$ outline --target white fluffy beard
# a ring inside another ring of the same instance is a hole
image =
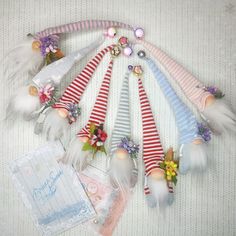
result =
[[[82,150],[84,143],[76,137],[76,138],[72,140],[68,148],[62,161],[63,163],[73,165],[76,169],[76,170],[80,172],[84,170],[92,160],[92,152],[88,151],[82,151]]]
[[[188,144],[184,144],[182,151],[182,156],[180,159],[179,168],[179,172],[182,174],[186,174],[189,170],[195,172],[197,172],[205,170],[207,165],[207,148],[205,143],[198,144],[190,143]]]
[[[230,108],[223,100],[218,99],[214,101],[214,103],[206,107],[204,111],[202,113],[203,118],[206,120],[209,126],[212,130],[214,132],[217,134],[221,134],[224,132],[228,131],[232,131],[236,132],[236,116],[232,111]]]
[[[38,96],[33,96],[29,94],[29,86],[25,86],[17,90],[16,94],[12,96],[9,102],[6,113],[6,119],[10,118],[10,119],[15,117],[17,115],[23,116],[23,118],[28,119],[26,120],[33,118],[32,116],[33,112],[34,112],[40,108],[40,101]]]
[[[65,135],[69,127],[69,124],[67,119],[60,116],[58,113],[57,109],[50,109],[46,116],[43,126],[43,131],[46,133],[48,141],[49,140],[56,140]]]
[[[111,185],[115,188],[117,188],[122,192],[127,192],[130,188],[134,187],[137,181],[137,174],[132,172],[135,168],[135,165],[131,157],[127,154],[126,158],[121,159],[114,153],[110,160],[110,164],[109,173]]]
[[[43,58],[40,53],[40,51],[36,51],[32,49],[32,42],[35,40],[32,38],[28,39],[27,39],[23,42],[8,52],[3,62],[4,64],[4,74],[10,82],[12,82],[16,80],[22,80],[23,76],[21,75],[27,73],[28,75],[33,76],[42,68],[44,59]]]
[[[165,207],[168,203],[169,190],[167,184],[166,180],[164,179],[157,180],[150,176],[147,177],[147,182],[151,193],[152,195],[156,200],[160,208],[161,207]]]

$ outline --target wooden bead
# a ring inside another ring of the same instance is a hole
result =
[[[206,99],[205,104],[206,107],[214,103],[215,101],[215,97],[213,95],[209,95]]]
[[[200,139],[196,139],[192,142],[197,145],[198,145],[202,144],[202,140]]]
[[[154,179],[159,180],[164,179],[164,174],[165,176],[164,170],[155,168],[155,169],[152,170],[150,176]]]
[[[61,108],[57,110],[59,115],[63,118],[66,118],[68,114],[68,111],[65,109]]]
[[[33,41],[32,45],[32,49],[36,51],[39,51],[40,49],[41,43],[38,41]]]
[[[115,153],[117,158],[122,160],[128,158],[128,153],[125,149],[121,148],[120,148],[118,149],[117,149]]]
[[[29,85],[29,90],[28,90],[30,95],[33,96],[38,96],[38,91],[37,87],[36,87],[32,85],[30,87]]]

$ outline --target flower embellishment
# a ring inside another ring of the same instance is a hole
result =
[[[81,108],[77,105],[79,104],[70,103],[68,106],[68,110],[67,117],[69,121],[70,124],[76,121],[78,117],[81,113]]]
[[[114,58],[119,56],[121,52],[121,51],[119,47],[120,46],[115,45],[112,49],[111,52],[111,56]]]
[[[47,84],[47,85],[39,89],[38,94],[39,98],[41,103],[44,104],[52,100],[53,97],[55,92],[55,88],[50,84]]]
[[[225,95],[220,89],[215,86],[205,86],[201,88],[203,89],[203,90],[210,93],[211,94],[216,98],[219,99],[224,97]],[[202,87],[198,86],[196,87],[200,88]]]
[[[111,51],[111,56],[114,58],[120,55],[121,52],[123,52],[123,56],[124,55],[128,57],[132,55],[133,51],[132,46],[129,42],[127,37],[122,36],[122,37],[119,38],[118,43],[118,44],[113,47]]]
[[[207,126],[202,123],[198,123],[198,134],[202,137],[205,142],[209,142],[211,139],[211,132],[209,128]]]
[[[103,124],[101,124],[98,126],[97,126],[93,123],[90,124],[89,132],[89,136],[84,145],[82,149],[84,151],[91,151],[93,152],[93,156],[95,156],[95,155],[98,151],[103,152],[106,154],[106,150],[105,149],[104,144],[107,138],[107,134],[103,129]]]
[[[66,108],[60,108],[57,110],[59,115],[63,118],[67,118],[69,123],[70,124],[71,124],[76,121],[78,117],[81,113],[81,108],[77,105],[79,104],[70,103],[66,105]]]
[[[173,148],[169,148],[169,149],[166,154],[165,157],[164,161],[159,164],[161,169],[163,169],[165,173],[165,177],[167,181],[172,182],[176,185],[177,181],[177,180],[178,162],[174,160],[174,155]]]
[[[218,88],[214,86],[207,86],[209,87],[204,87],[204,90],[212,94],[214,97],[219,99],[225,96],[225,94],[223,94],[223,92]]]
[[[135,144],[132,140],[129,139],[131,138],[125,137],[121,139],[121,143],[119,145],[118,143],[118,148],[122,148],[126,150],[130,155],[133,158],[137,158],[137,155],[139,151],[139,145]]]
[[[129,38],[123,36],[119,38],[118,42],[121,47],[124,48],[129,44],[128,39]]]
[[[134,74],[138,77],[139,77],[143,74],[143,70],[141,66],[139,64],[138,66],[134,66],[132,70]]]
[[[41,54],[45,59],[45,64],[47,65],[65,56],[63,54],[61,51],[58,47],[59,37],[56,35],[50,35],[48,36],[39,38],[39,40],[35,40],[32,44],[32,48],[35,50],[40,50]]]

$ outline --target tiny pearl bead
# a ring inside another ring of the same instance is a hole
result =
[[[132,48],[128,46],[129,47],[125,47],[123,52],[125,56],[129,57],[129,55],[130,57],[133,52]]]
[[[117,33],[115,28],[113,27],[109,27],[111,28],[108,28],[107,32],[107,36],[111,38],[114,38],[116,36],[116,32]]]
[[[134,31],[135,37],[139,39],[140,39],[144,37],[144,30],[141,28],[136,28]]]
[[[129,65],[128,68],[130,71],[134,68],[133,67],[132,65]]]
[[[144,58],[146,55],[145,51],[141,50],[137,53],[140,58]]]

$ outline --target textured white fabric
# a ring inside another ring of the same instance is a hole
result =
[[[107,19],[123,21],[132,25],[143,26],[146,31],[146,38],[159,46],[175,58],[208,85],[214,84],[221,88],[226,94],[225,98],[236,108],[236,33],[235,29],[236,21],[236,0],[181,0],[177,1],[171,0],[102,0],[98,1],[72,0],[34,0],[0,0],[0,59],[11,48],[24,38],[27,33],[41,30],[47,27],[84,19]],[[236,235],[236,195],[236,162],[235,135],[220,137],[214,137],[210,146],[210,161],[209,169],[203,176],[179,176],[176,191],[176,199],[173,205],[164,214],[155,209],[148,209],[144,198],[142,182],[142,161],[139,157],[139,182],[135,189],[134,194],[113,235],[158,236],[199,236],[203,235],[228,236]],[[33,135],[33,122],[25,122],[19,119],[13,124],[6,125],[3,121],[6,101],[15,88],[5,86],[1,78],[0,93],[1,109],[0,168],[0,231],[2,236],[16,236],[21,235],[30,236],[39,235],[19,196],[14,189],[6,167],[6,163],[45,142],[45,137]],[[125,59],[119,58],[115,62],[108,110],[109,114],[105,128],[110,136],[114,124],[121,86],[121,82],[128,64],[135,62],[143,65],[145,72],[144,84],[150,100],[165,150],[171,145],[177,148],[177,139],[176,126],[173,115],[167,102],[147,66],[139,58]],[[82,110],[82,115],[76,126],[72,126],[69,135],[71,137],[84,126],[88,118],[102,79],[106,63],[97,69],[96,76],[89,85],[81,102]],[[131,76],[130,86],[133,136],[137,142],[141,140],[141,120],[138,95],[137,81]],[[86,33],[63,36],[62,49],[66,54],[93,41],[100,33]],[[64,88],[84,66],[89,56],[73,69],[60,86]],[[67,232],[63,235],[94,235],[79,226]],[[96,161],[96,165],[105,168],[105,155],[101,161],[100,155]],[[119,35],[132,35],[119,30]],[[3,71],[1,66],[0,75],[3,79]],[[178,93],[186,100],[178,88]]]

